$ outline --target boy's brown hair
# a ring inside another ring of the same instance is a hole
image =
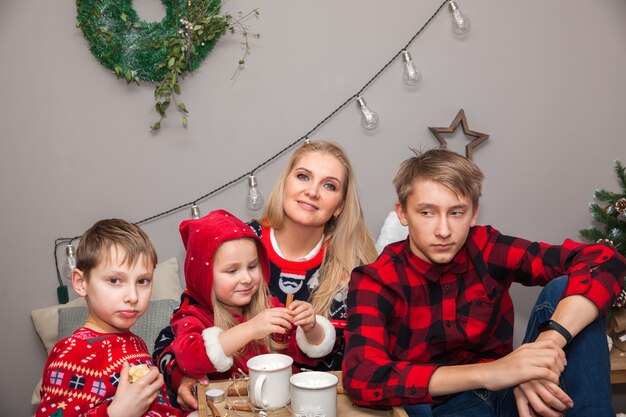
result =
[[[442,184],[461,196],[470,198],[474,211],[478,207],[484,175],[478,166],[458,153],[442,148],[436,148],[423,152],[411,149],[415,155],[402,163],[393,181],[397,194],[399,203],[406,209],[406,203],[408,196],[412,193],[415,180],[430,180]]]
[[[76,268],[84,274],[85,278],[89,277],[90,271],[102,262],[109,260],[112,248],[123,250],[124,254],[123,262],[132,266],[143,255],[146,262],[152,262],[152,268],[157,265],[157,254],[147,234],[137,225],[121,219],[105,219],[97,222],[83,233],[76,251]]]

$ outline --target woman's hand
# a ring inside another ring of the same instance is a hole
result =
[[[156,367],[152,367],[149,372],[138,380],[131,384],[129,374],[130,365],[126,361],[122,366],[119,383],[114,397],[107,410],[109,417],[142,417],[156,398],[164,382],[163,377]]]

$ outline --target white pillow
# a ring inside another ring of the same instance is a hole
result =
[[[391,243],[406,239],[408,234],[408,227],[402,225],[395,211],[391,211],[385,220],[377,241],[375,245],[379,255],[386,246]]]
[[[176,257],[173,257],[158,264],[155,269],[153,277],[153,285],[151,297],[152,300],[169,299],[179,300],[182,291],[180,282],[178,261]]]

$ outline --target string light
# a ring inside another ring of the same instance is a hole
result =
[[[257,188],[257,182],[256,178],[253,173],[248,178],[249,191],[247,196],[246,203],[247,208],[252,211],[258,211],[262,209],[264,205],[264,198],[261,192]]]
[[[356,102],[361,113],[361,123],[362,127],[368,130],[372,130],[378,127],[379,123],[379,118],[378,114],[370,109],[363,98],[357,95]]]
[[[71,281],[72,272],[75,267],[76,269],[76,262],[75,249],[70,241],[66,247],[66,260],[63,267],[63,278],[67,279],[67,280]]]
[[[422,75],[418,68],[415,65],[410,53],[405,50],[402,53],[402,57],[404,64],[403,78],[403,82],[408,86],[412,87],[416,86],[421,83],[422,79]]]
[[[275,154],[259,164],[256,168],[243,174],[195,199],[191,202],[184,203],[167,210],[135,222],[136,225],[141,225],[157,219],[159,219],[194,205],[198,202],[206,199],[243,180],[248,177],[249,184],[253,175],[248,173],[256,171],[264,167],[303,141],[308,141],[309,136],[349,104],[356,99],[358,104],[361,93],[381,75],[409,46],[425,29],[441,11],[445,5],[452,2],[445,0],[439,6],[431,16],[401,49],[377,72],[370,79],[357,93],[352,95],[320,121],[301,137],[296,139]],[[54,259],[57,277],[59,284],[57,291],[57,295],[60,304],[67,303],[68,299],[67,286],[63,284],[63,280],[59,271],[59,265],[57,255],[58,248],[61,244],[69,242],[79,238],[81,236],[76,236],[71,238],[58,238],[55,240],[54,253]],[[256,177],[254,180],[256,185]]]
[[[451,11],[453,18],[452,26],[453,30],[457,35],[462,36],[466,35],[469,32],[471,24],[469,19],[459,10],[457,5],[455,1],[449,1],[449,10]]]
[[[194,219],[198,219],[201,217],[199,207],[194,203],[191,208],[191,218]]]

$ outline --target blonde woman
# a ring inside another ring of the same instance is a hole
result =
[[[339,145],[326,141],[314,141],[301,145],[294,153],[279,175],[269,196],[263,217],[249,223],[261,239],[269,255],[270,264],[269,291],[285,305],[291,299],[311,302],[316,314],[329,319],[335,329],[336,339],[332,352],[314,366],[295,360],[296,364],[307,368],[326,371],[340,369],[345,345],[343,337],[346,315],[345,297],[351,271],[355,267],[376,260],[376,251],[373,241],[366,227],[359,199],[353,170],[344,150]],[[186,410],[196,408],[197,404],[188,388],[196,381],[184,376],[177,367],[175,358],[168,347],[172,342],[172,334],[166,327],[156,341],[154,357],[165,377],[166,384],[181,407]]]

